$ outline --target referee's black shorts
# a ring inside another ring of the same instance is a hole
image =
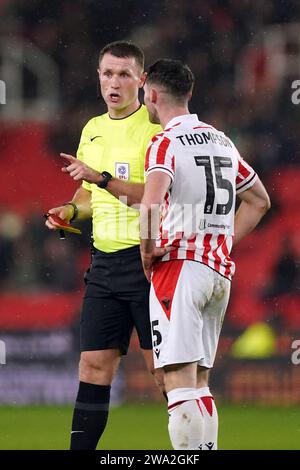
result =
[[[81,313],[80,346],[81,351],[86,351],[110,349],[119,349],[122,354],[126,354],[128,349],[133,327],[137,329],[141,349],[152,349],[151,331],[149,315],[149,293],[150,285],[144,275],[140,255],[139,245],[113,253],[107,253],[96,250],[90,268],[85,275],[86,289]]]

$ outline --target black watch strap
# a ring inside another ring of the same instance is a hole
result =
[[[103,176],[103,180],[99,183],[98,182],[97,186],[103,189],[105,189],[107,187],[108,183],[113,177],[109,172],[105,171],[104,171],[100,174]]]

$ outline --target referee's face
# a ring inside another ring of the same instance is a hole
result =
[[[141,68],[136,62],[135,57],[117,57],[107,53],[102,58],[98,70],[101,92],[103,98],[107,105],[109,113],[113,117],[124,117],[135,111],[139,105],[138,94],[138,90],[143,86],[144,78]]]

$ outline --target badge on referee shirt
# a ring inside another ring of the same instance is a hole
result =
[[[130,175],[129,167],[129,163],[122,163],[116,162],[115,165],[115,177],[119,179],[125,180],[129,180],[129,173]]]

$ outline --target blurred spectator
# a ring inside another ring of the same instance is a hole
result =
[[[283,294],[300,294],[299,286],[300,276],[300,267],[299,260],[297,261],[295,252],[294,251],[290,240],[288,237],[282,240],[282,250],[279,256],[279,258],[275,267],[273,280],[266,293],[266,298],[277,297]]]
[[[75,249],[88,248],[88,237],[81,240],[76,240],[70,236],[66,241],[59,240],[56,234],[49,233],[44,226],[41,214],[35,214],[25,220],[16,214],[6,210],[0,217],[0,291],[15,291],[32,292],[50,290],[57,292],[65,292],[74,291],[81,288],[82,266],[74,267],[73,253]]]
[[[9,275],[10,269],[12,265],[13,261],[13,244],[12,240],[8,239],[1,234],[0,237],[0,261],[1,259],[0,266],[0,283],[1,289],[5,286],[5,282],[7,279]]]
[[[70,292],[77,289],[81,280],[81,274],[74,268],[73,255],[72,257],[73,249],[70,243],[68,244],[56,237],[49,237],[46,241],[43,248],[44,264],[41,268],[40,277],[46,287],[58,292]]]
[[[299,131],[296,124],[299,118],[299,110],[295,105],[291,111],[290,86],[282,78],[282,68],[291,56],[295,65],[298,59],[299,47],[292,38],[285,48],[286,59],[278,55],[278,76],[272,72],[272,57],[268,57],[262,50],[263,40],[258,41],[258,34],[262,31],[266,32],[268,27],[300,21],[300,3],[296,0],[262,2],[258,0],[213,0],[209,2],[198,0],[175,0],[153,1],[150,6],[145,0],[129,0],[125,2],[98,2],[91,0],[84,2],[77,0],[24,2],[20,0],[14,0],[3,5],[4,12],[11,21],[3,22],[2,33],[14,21],[14,34],[33,42],[57,63],[60,71],[61,97],[61,113],[54,122],[50,144],[58,151],[74,152],[78,144],[80,129],[90,116],[102,112],[101,103],[96,101],[96,66],[98,53],[103,44],[113,40],[132,37],[145,51],[148,64],[162,55],[187,60],[197,77],[192,107],[205,120],[213,119],[213,125],[227,128],[227,133],[235,139],[250,142],[251,154],[244,154],[261,171],[267,172],[276,166],[297,160],[295,154],[299,153]],[[240,89],[235,90],[234,86],[239,76],[244,78]],[[130,17],[128,11],[134,12]]]
[[[60,112],[49,124],[49,148],[57,154],[61,151],[72,153],[76,151],[80,136],[80,130],[90,117],[103,112],[103,103],[97,99],[97,78],[96,69],[99,50],[109,41],[131,38],[145,50],[148,65],[159,57],[166,56],[185,60],[195,72],[196,82],[190,111],[198,113],[200,118],[224,130],[237,143],[242,155],[265,177],[292,165],[299,165],[300,143],[299,117],[300,107],[291,103],[291,84],[299,70],[300,48],[297,32],[300,38],[300,2],[296,0],[277,1],[243,0],[153,0],[150,4],[145,0],[129,0],[122,2],[65,0],[5,1],[0,2],[1,16],[0,35],[20,38],[36,45],[57,64],[60,78]],[[42,226],[41,214],[36,214],[21,222],[23,229],[14,237],[2,231],[3,221],[0,225],[0,289],[15,288],[20,290],[43,289],[72,291],[80,286],[79,276],[74,268],[72,250],[82,251],[88,247],[88,236],[77,239],[70,237],[65,244],[46,232]],[[299,268],[289,240],[284,240],[272,283],[263,295],[269,298],[298,292]],[[281,35],[292,22],[296,25],[296,35],[290,37],[280,52],[275,48],[276,61],[274,73],[274,54],[265,54],[264,47],[268,33],[274,26]],[[287,211],[287,206],[273,202],[272,218],[282,206]],[[284,193],[284,205],[286,201],[288,188]],[[7,152],[2,144],[2,153]],[[279,196],[275,190],[274,198]]]
[[[0,285],[0,290],[4,290],[8,287],[11,274],[14,269],[15,251],[15,246],[16,242],[23,232],[24,226],[22,219],[18,216],[12,212],[5,209],[0,214]]]

